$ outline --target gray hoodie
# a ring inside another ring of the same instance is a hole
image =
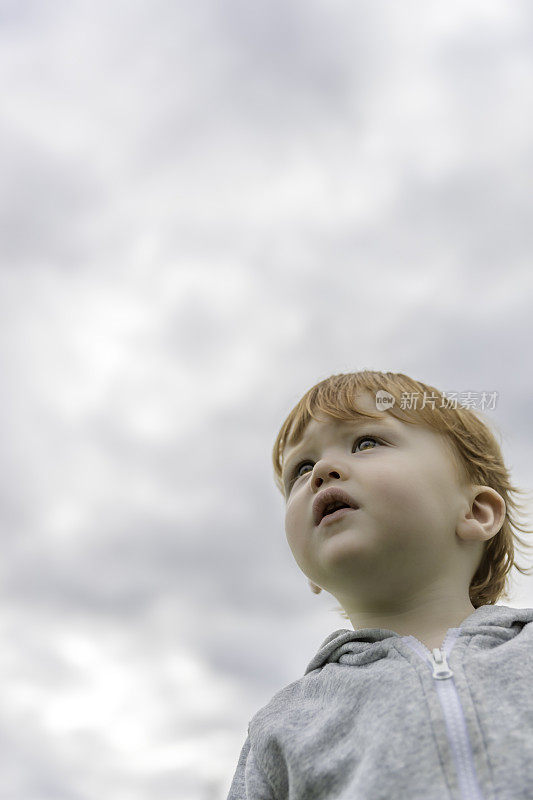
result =
[[[533,800],[533,609],[484,604],[476,610],[457,627],[448,629],[442,648],[431,651],[413,636],[402,636],[388,629],[337,630],[327,637],[301,677],[278,692],[251,718],[227,800]]]

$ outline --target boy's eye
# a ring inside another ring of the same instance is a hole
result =
[[[303,461],[297,464],[292,473],[289,485],[290,489],[297,478],[301,477],[300,470],[303,467],[309,465],[313,466],[311,461]],[[356,449],[358,444],[365,441],[372,441],[378,443],[381,441],[373,436],[362,435],[356,439],[354,443]]]

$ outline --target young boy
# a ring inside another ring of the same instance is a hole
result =
[[[452,402],[432,387],[400,374],[366,371],[332,376],[310,389],[286,418],[273,447],[275,478],[286,504],[285,529],[291,552],[316,593],[324,589],[336,597],[354,629],[339,629],[327,637],[301,677],[277,693],[250,721],[227,800],[515,800],[533,798],[533,608],[517,609],[494,603],[505,593],[506,576],[515,564],[513,538],[524,545],[513,529],[527,530],[516,523],[513,486],[494,435],[474,411]]]

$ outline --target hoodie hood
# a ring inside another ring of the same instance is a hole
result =
[[[340,629],[333,632],[323,641],[317,653],[309,663],[304,674],[320,668],[329,663],[335,662],[356,665],[366,664],[385,657],[391,645],[391,639],[403,639],[411,637],[403,636],[392,630],[380,628],[363,628],[355,630]],[[506,641],[517,635],[527,623],[533,621],[533,608],[515,608],[503,605],[481,605],[462,622],[458,628],[448,629],[456,631],[458,636],[464,635],[481,634],[490,635]]]

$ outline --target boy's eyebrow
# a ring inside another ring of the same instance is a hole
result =
[[[349,420],[339,420],[339,427],[347,429],[347,428],[360,427],[364,425],[382,424],[391,418],[389,416],[383,415],[378,418],[365,417],[361,415]],[[289,457],[284,461],[282,469],[282,476],[284,476],[287,468],[299,455],[303,451],[309,448],[312,444],[308,441],[305,441],[305,432],[303,438],[303,439],[295,449],[291,452]]]

